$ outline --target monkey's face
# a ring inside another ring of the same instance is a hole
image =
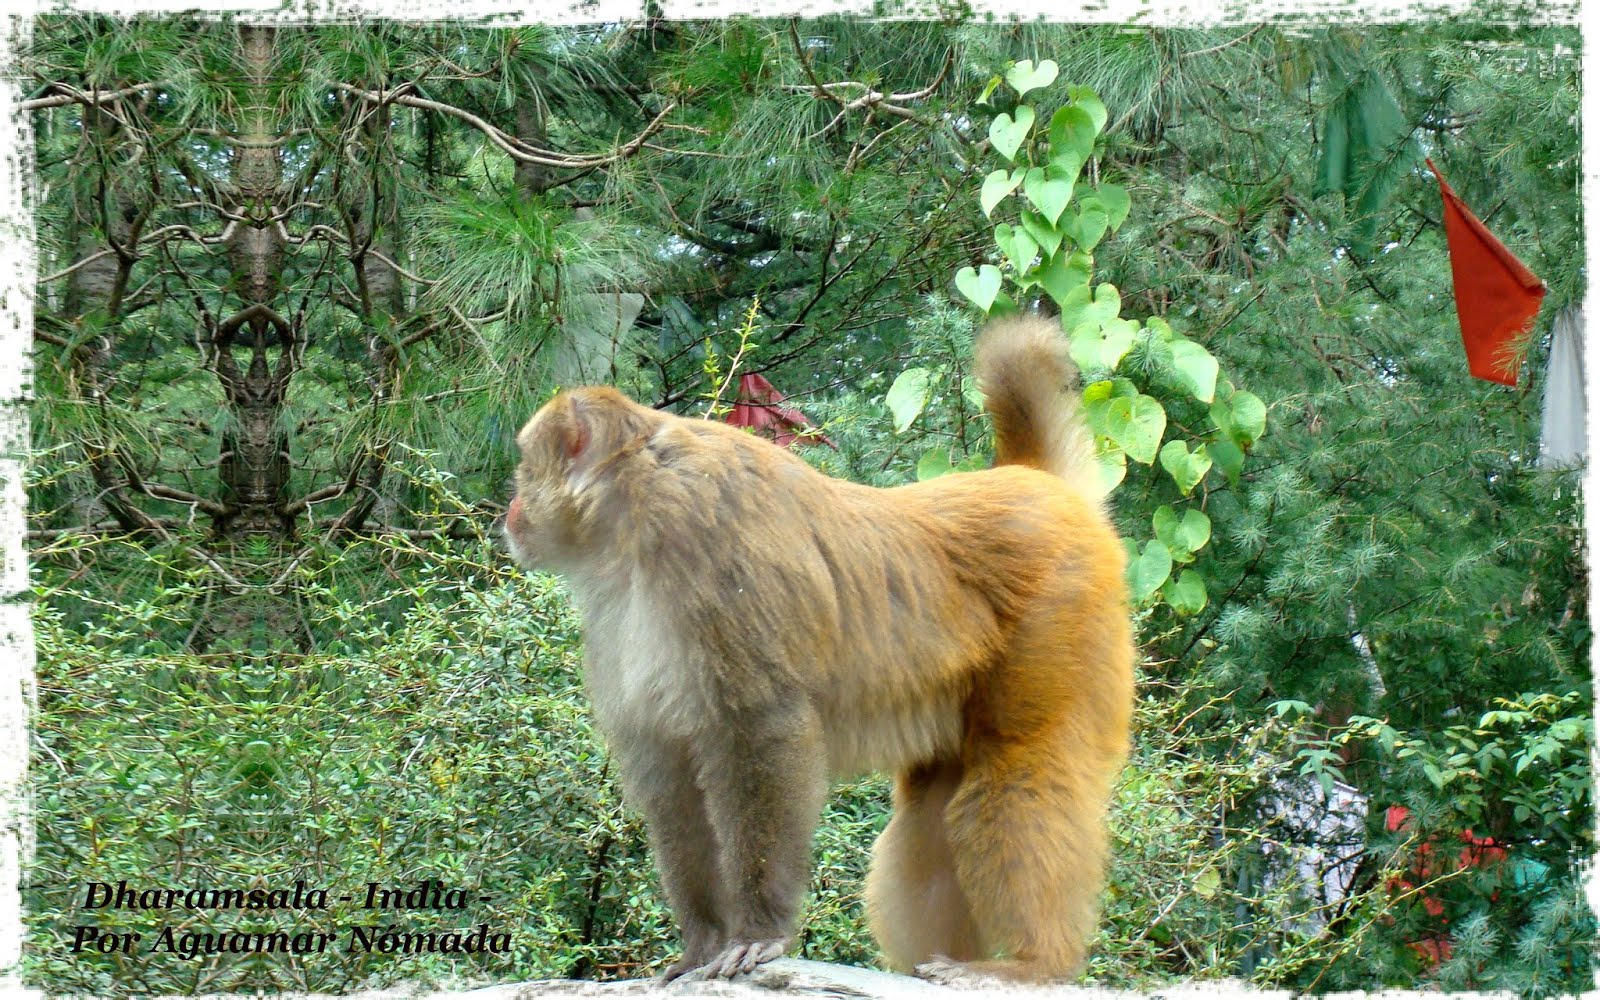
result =
[[[505,517],[504,534],[512,558],[524,568],[558,570],[566,568],[580,552],[578,497],[571,482],[572,450],[578,429],[574,424],[575,412],[570,397],[564,393],[546,405],[522,428],[517,437],[520,459],[515,476],[516,490]]]

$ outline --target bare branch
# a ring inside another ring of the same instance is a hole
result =
[[[587,157],[562,154],[538,148],[505,132],[479,116],[455,106],[395,91],[386,94],[363,90],[344,83],[335,83],[336,87],[375,105],[395,104],[438,112],[460,119],[482,132],[508,155],[521,162],[566,169],[591,169],[607,165],[637,152],[647,140],[664,126],[665,117],[677,107],[677,101],[672,101],[634,138],[608,154]]]
[[[25,112],[73,104],[96,105],[114,102],[158,86],[158,83],[141,84],[115,91],[85,93],[64,83],[56,82],[49,85],[50,89],[58,92],[55,96],[37,98],[18,104],[18,110]]]

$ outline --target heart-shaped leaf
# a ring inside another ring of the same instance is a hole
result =
[[[1020,221],[1022,226],[1048,255],[1054,255],[1061,244],[1064,235],[1057,228],[1045,220],[1037,213],[1025,208],[1020,214]]]
[[[1159,457],[1163,468],[1172,476],[1181,493],[1187,496],[1202,479],[1212,466],[1212,460],[1206,445],[1200,445],[1191,454],[1185,441],[1174,439],[1162,447]]]
[[[1196,552],[1205,547],[1211,537],[1212,527],[1209,517],[1200,509],[1192,507],[1186,510],[1178,525],[1174,537],[1178,544],[1189,552]]]
[[[1195,508],[1186,509],[1181,519],[1170,505],[1162,505],[1153,513],[1152,524],[1156,537],[1167,546],[1174,559],[1186,563],[1192,561],[1192,555],[1208,543],[1211,535],[1211,524],[1207,514]]]
[[[1074,361],[1082,371],[1114,370],[1133,345],[1138,329],[1138,322],[1117,318],[1113,318],[1098,326],[1086,323],[1077,325],[1070,336],[1069,349]]]
[[[1048,223],[1054,225],[1071,199],[1074,185],[1069,181],[1049,178],[1042,168],[1035,168],[1028,170],[1023,183],[1024,193]]]
[[[1206,448],[1215,465],[1227,477],[1231,484],[1237,485],[1240,473],[1242,471],[1244,455],[1242,450],[1232,440],[1222,439],[1206,443]]]
[[[1265,432],[1266,424],[1266,407],[1260,398],[1249,392],[1241,390],[1234,393],[1229,403],[1232,419],[1233,429],[1236,439],[1242,438],[1241,444],[1248,444],[1253,442]]]
[[[1035,67],[1031,60],[1024,60],[1015,64],[1006,71],[1005,78],[1021,97],[1031,90],[1047,86],[1056,79],[1059,71],[1056,62],[1047,59],[1042,61]]]
[[[921,456],[916,468],[916,477],[919,482],[933,479],[951,472],[953,468],[950,461],[948,449],[944,448],[934,448]]]
[[[1173,544],[1173,539],[1179,520],[1174,508],[1164,503],[1156,508],[1152,516],[1152,526],[1155,536],[1168,546],[1170,551]]]
[[[1141,394],[1131,398],[1125,397],[1114,398],[1107,407],[1106,422],[1110,438],[1135,460],[1147,465],[1155,461],[1166,424],[1166,413],[1159,401],[1152,397]]]
[[[1092,88],[1080,85],[1068,87],[1068,94],[1075,107],[1084,111],[1091,121],[1094,133],[1097,134],[1104,129],[1108,119],[1107,111],[1104,104]]]
[[[1100,380],[1091,383],[1084,388],[1082,394],[1083,416],[1086,424],[1093,433],[1100,437],[1108,437],[1109,433],[1106,428],[1105,411],[1113,397],[1113,382],[1109,380]]]
[[[1106,282],[1095,287],[1092,299],[1087,286],[1073,292],[1060,302],[1062,328],[1071,331],[1084,324],[1100,325],[1120,314],[1120,294],[1114,285]]]
[[[1146,543],[1142,552],[1128,567],[1128,583],[1136,604],[1145,604],[1161,587],[1171,574],[1172,562],[1168,549],[1158,540],[1152,539]]]
[[[1092,155],[1095,136],[1098,130],[1088,112],[1078,105],[1070,105],[1060,109],[1052,117],[1049,129],[1050,150],[1049,154],[1052,162],[1064,163],[1068,159],[1075,159],[1078,165],[1072,169],[1074,174]]]
[[[980,203],[986,216],[990,215],[994,207],[1022,183],[1024,171],[1020,169],[1009,173],[1003,169],[994,171],[987,175],[980,189]]]
[[[1173,364],[1193,395],[1203,402],[1209,403],[1213,401],[1219,367],[1215,358],[1198,343],[1185,339],[1174,339],[1171,345]]]
[[[1166,584],[1162,589],[1163,597],[1179,616],[1192,617],[1204,609],[1207,603],[1207,595],[1203,578],[1195,570],[1186,568],[1181,571],[1176,579]],[[1215,869],[1207,869],[1202,878],[1209,874],[1215,879]],[[1202,885],[1197,881],[1196,892],[1201,893]]]
[[[903,433],[924,409],[931,394],[934,373],[926,368],[915,367],[906,369],[898,375],[884,399],[894,417],[895,433]]]
[[[1015,227],[1002,223],[995,227],[994,234],[996,243],[1011,262],[1019,274],[1025,271],[1032,263],[1038,251],[1038,245],[1022,227]]]
[[[1031,106],[1021,105],[1015,109],[1015,115],[1003,113],[991,121],[988,134],[994,149],[999,152],[1009,161],[1014,160],[1016,152],[1035,122],[1035,112]]]
[[[956,288],[981,310],[987,313],[995,302],[1001,288],[1001,273],[996,266],[985,264],[977,271],[970,267],[963,267],[955,275]]]
[[[1039,283],[1064,312],[1066,300],[1074,293],[1080,290],[1087,299],[1092,261],[1084,254],[1075,253],[1070,255],[1060,254],[1052,257],[1038,268],[1036,276]]]
[[[1131,206],[1131,199],[1125,188],[1119,185],[1109,184],[1098,185],[1096,191],[1107,213],[1110,227],[1113,232],[1119,229],[1128,216]]]
[[[1045,179],[1064,182],[1073,186],[1075,195],[1077,191],[1077,185],[1084,162],[1069,154],[1061,158],[1051,160],[1045,167]]]
[[[1122,482],[1126,475],[1126,455],[1118,448],[1112,446],[1107,450],[1100,452],[1096,458],[1096,468],[1101,495],[1108,495]]]
[[[1087,251],[1092,250],[1104,236],[1108,227],[1107,212],[1095,201],[1094,203],[1082,205],[1081,210],[1071,216],[1069,233],[1081,249]],[[1063,229],[1068,228],[1069,223],[1063,218]]]

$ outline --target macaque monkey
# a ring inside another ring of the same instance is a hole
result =
[[[504,530],[516,562],[565,575],[585,626],[587,692],[618,767],[625,799],[643,813],[659,874],[683,939],[683,955],[664,976],[726,977],[751,970],[788,949],[809,877],[811,839],[831,777],[878,769],[895,772],[894,815],[877,841],[865,891],[870,924],[891,968],[946,981],[979,977],[1038,983],[1075,974],[1094,931],[1107,862],[1106,806],[1128,749],[1135,655],[1124,578],[1124,548],[1101,506],[1091,437],[1080,422],[1065,338],[1056,322],[1027,316],[993,321],[977,340],[975,370],[996,434],[996,467],[883,490],[825,477],[786,450],[722,423],[659,413],[603,386],[561,392],[519,431],[520,464]]]

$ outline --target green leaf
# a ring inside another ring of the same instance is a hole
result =
[[[1266,408],[1260,398],[1249,392],[1241,390],[1234,393],[1230,403],[1233,428],[1236,437],[1242,436],[1246,445],[1260,438],[1265,431],[1266,423]]]
[[[1054,255],[1062,243],[1063,235],[1059,229],[1031,210],[1025,209],[1020,212],[1020,224],[1049,255]],[[1017,182],[1020,183],[1022,172],[1017,171]]]
[[[1024,177],[1023,189],[1026,196],[1049,224],[1054,225],[1071,199],[1074,187],[1070,180],[1052,179],[1042,167],[1028,169]]]
[[[1140,556],[1130,563],[1128,573],[1129,586],[1136,604],[1144,604],[1157,592],[1166,581],[1171,572],[1172,562],[1169,552],[1159,540],[1152,539],[1146,543]]]
[[[919,482],[930,480],[954,471],[949,456],[948,448],[935,448],[923,454],[919,460],[916,469],[916,477]]]
[[[1174,339],[1171,346],[1174,365],[1193,395],[1202,402],[1211,403],[1215,394],[1216,380],[1219,370],[1218,362],[1204,347],[1189,339]]]
[[[988,106],[989,100],[1002,81],[1002,77],[998,74],[991,77],[985,86],[979,97],[975,100],[974,104]]]
[[[1089,112],[1082,105],[1074,104],[1062,108],[1054,114],[1049,125],[1050,156],[1051,162],[1062,163],[1077,161],[1072,173],[1077,173],[1092,155],[1095,137],[1098,130]]]
[[[969,266],[961,268],[956,274],[955,281],[957,289],[977,306],[981,311],[989,312],[999,294],[1001,286],[1001,273],[997,267],[985,263],[977,272]]]
[[[1118,230],[1129,215],[1131,204],[1131,198],[1125,188],[1119,185],[1106,183],[1098,186],[1096,191],[1107,213],[1110,229],[1114,232]]]
[[[1019,96],[1025,95],[1028,91],[1047,86],[1057,78],[1058,66],[1053,60],[1043,60],[1035,67],[1031,60],[1023,60],[1010,67],[1005,73],[1005,79],[1017,92]]]
[[[1085,387],[1082,394],[1083,410],[1085,422],[1093,433],[1102,437],[1109,437],[1105,422],[1105,411],[1114,395],[1114,383],[1110,380],[1100,380],[1091,383]]]
[[[1201,509],[1190,507],[1185,513],[1182,519],[1178,523],[1175,533],[1175,539],[1186,551],[1197,552],[1210,541],[1212,526],[1209,518]]]
[[[961,391],[964,398],[974,409],[982,410],[984,406],[984,401],[981,389],[975,378],[968,377],[963,379]]]
[[[1157,538],[1171,547],[1179,521],[1173,506],[1166,504],[1162,504],[1156,508],[1152,516],[1152,527]]]
[[[1004,112],[991,121],[988,132],[989,138],[994,148],[1009,161],[1014,161],[1016,151],[1027,136],[1036,120],[1034,109],[1027,105],[1020,105],[1015,110],[1015,116]]]
[[[903,433],[920,414],[926,406],[931,394],[934,372],[925,368],[914,367],[906,369],[899,374],[886,394],[885,401],[893,415],[896,433]]]
[[[1152,526],[1157,539],[1167,546],[1174,560],[1186,563],[1192,561],[1192,554],[1205,546],[1210,539],[1211,527],[1209,518],[1200,510],[1191,508],[1180,518],[1170,505],[1160,505],[1152,515]]]
[[[1160,402],[1152,397],[1142,394],[1132,398],[1123,397],[1112,400],[1106,411],[1108,434],[1128,455],[1143,464],[1149,465],[1155,461],[1161,437],[1166,427],[1166,413]]]
[[[1038,282],[1065,313],[1069,299],[1076,293],[1080,293],[1086,303],[1090,297],[1088,287],[1091,276],[1092,260],[1087,254],[1074,253],[1053,256],[1038,268],[1035,276]]]
[[[1162,467],[1172,476],[1182,495],[1188,496],[1213,465],[1206,445],[1202,444],[1191,453],[1186,442],[1180,439],[1175,439],[1163,445],[1159,456]]]
[[[1223,472],[1231,483],[1236,484],[1243,467],[1244,453],[1232,440],[1222,439],[1208,442],[1205,446],[1216,467]]]
[[[1088,251],[1093,249],[1104,236],[1108,228],[1109,220],[1106,212],[1097,201],[1082,206],[1080,211],[1062,219],[1062,227],[1081,249]]]
[[[1067,88],[1067,92],[1074,106],[1084,111],[1091,121],[1094,133],[1097,134],[1103,130],[1108,120],[1108,115],[1106,107],[1094,90],[1087,86],[1075,85]]]
[[[1103,283],[1095,287],[1092,298],[1086,285],[1073,292],[1060,301],[1061,314],[1060,318],[1063,329],[1071,331],[1084,324],[1100,325],[1119,316],[1121,304],[1120,293],[1116,287],[1109,283]]]
[[[1081,322],[1072,332],[1069,342],[1071,356],[1081,371],[1113,370],[1132,347],[1138,331],[1138,322],[1115,317],[1098,326]]]
[[[1113,445],[1109,450],[1098,453],[1096,457],[1096,464],[1102,495],[1108,495],[1122,482],[1126,475],[1126,454]]]
[[[1032,263],[1038,251],[1038,243],[1021,227],[1013,227],[1005,223],[995,226],[994,237],[997,245],[1011,262],[1018,274],[1024,273]]]
[[[1025,171],[1020,168],[1009,173],[1002,169],[991,172],[985,179],[980,190],[980,203],[986,216],[989,216],[994,208],[1022,183]]]

